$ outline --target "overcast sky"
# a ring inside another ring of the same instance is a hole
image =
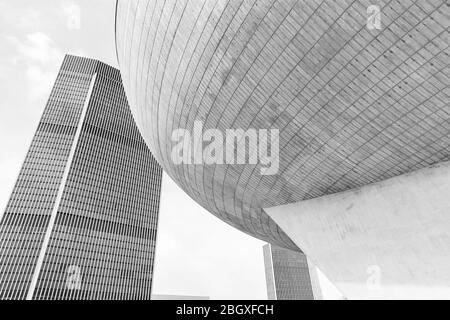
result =
[[[114,20],[115,0],[76,1],[46,0],[36,1],[28,0],[0,1],[0,202],[0,216],[2,215],[49,94],[64,55],[68,53],[98,59],[113,66],[118,67],[115,55],[114,32]],[[186,195],[165,174],[163,181],[153,289],[154,294],[200,295],[209,296],[213,299],[266,299],[266,293],[262,247],[264,243],[234,229],[207,212]],[[339,295],[321,274],[320,278],[325,298],[338,298]]]

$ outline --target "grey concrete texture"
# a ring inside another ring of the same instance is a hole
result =
[[[368,29],[368,9],[372,1],[294,0],[176,0],[126,1],[118,0],[116,15],[116,41],[117,55],[128,100],[137,123],[150,149],[169,176],[196,201],[216,216],[239,229],[265,241],[293,249],[298,248],[265,212],[264,208],[320,197],[356,188],[423,168],[449,159],[450,150],[449,65],[449,4],[442,0],[426,0],[415,2],[409,0],[377,1],[381,14],[381,29]],[[180,127],[192,132],[195,121],[202,121],[205,128],[217,128],[224,131],[231,128],[280,129],[280,161],[277,175],[260,175],[260,165],[175,165],[171,159],[172,132]]]
[[[307,256],[348,299],[450,299],[450,202],[448,198],[450,191],[450,162],[443,162],[436,165],[338,194],[265,209],[266,211],[303,251]]]

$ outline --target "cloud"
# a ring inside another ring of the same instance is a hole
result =
[[[77,30],[81,29],[81,9],[79,5],[71,1],[66,1],[62,3],[61,8],[66,18],[66,27],[70,30]]]
[[[26,28],[33,28],[31,29],[37,28],[40,24],[41,20],[41,16],[39,11],[36,9],[31,7],[26,9],[25,13],[21,15],[18,19],[17,24],[19,27]]]
[[[26,76],[30,87],[29,96],[32,101],[40,100],[43,96],[48,96],[64,55],[61,50],[47,34],[40,32],[36,32],[26,35],[26,40],[21,40],[15,37],[10,36],[6,38],[15,46],[16,54],[12,60],[13,64],[23,63],[26,68]]]

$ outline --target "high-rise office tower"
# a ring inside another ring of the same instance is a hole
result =
[[[267,244],[263,246],[267,291],[269,300],[320,300],[322,297],[315,267],[309,263],[305,254],[270,244]]]
[[[118,70],[96,60],[66,55],[0,223],[0,299],[150,299],[160,194],[162,171],[144,142],[131,115]]]

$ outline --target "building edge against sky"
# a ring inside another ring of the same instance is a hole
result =
[[[446,1],[379,1],[381,28],[369,28],[368,1],[219,1],[133,2],[118,0],[116,14],[116,50],[130,107],[144,138],[164,169],[181,188],[207,210],[236,228],[265,241],[302,252],[349,298],[448,297],[450,292],[450,238],[448,190],[450,149],[450,113],[448,109],[448,79],[450,7]],[[178,127],[192,131],[196,121],[202,121],[204,128],[280,129],[280,169],[275,176],[260,176],[259,165],[175,165],[171,160],[172,134]]]
[[[267,244],[263,246],[267,293],[269,300],[322,300],[322,295],[316,268],[308,261],[306,255],[300,252],[276,246],[276,245]]]
[[[0,299],[150,299],[161,186],[162,170],[148,149],[135,124],[128,105],[118,70],[96,60],[66,55],[18,177],[0,224]]]

